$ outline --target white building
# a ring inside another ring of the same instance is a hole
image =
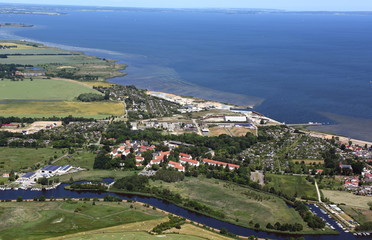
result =
[[[225,116],[224,119],[226,122],[245,122],[247,121],[247,117],[245,116],[241,116],[237,115],[235,116]]]

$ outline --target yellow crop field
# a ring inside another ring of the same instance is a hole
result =
[[[23,103],[15,102],[10,102],[6,104],[0,104],[0,116],[30,116],[30,117],[39,115],[48,116],[66,116],[70,115],[77,116],[90,116],[96,118],[102,118],[113,115],[116,116],[124,115],[124,107],[123,103],[115,102],[83,102],[61,101],[44,101],[40,102],[34,101],[28,101]]]
[[[29,45],[16,43],[12,42],[0,42],[0,45],[7,46],[17,46],[16,50],[17,49],[33,49],[37,48],[37,47]]]

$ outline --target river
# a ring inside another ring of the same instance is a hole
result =
[[[140,202],[146,203],[168,212],[178,215],[207,226],[217,229],[225,228],[230,232],[242,236],[249,236],[253,235],[262,238],[278,239],[282,240],[287,239],[291,236],[285,234],[271,233],[262,231],[258,231],[239,226],[219,220],[184,209],[166,201],[151,197],[127,194],[120,194],[101,192],[79,191],[74,191],[66,190],[65,187],[70,184],[61,184],[55,189],[47,191],[16,190],[6,190],[0,192],[0,199],[15,199],[20,196],[24,199],[31,199],[43,195],[47,198],[53,197],[58,198],[82,198],[86,197],[91,198],[102,198],[108,194],[116,196],[126,200],[131,199]],[[347,240],[360,239],[364,237],[354,236],[353,234],[345,232],[337,226],[334,219],[330,219],[317,208],[310,205],[313,212],[322,217],[329,223],[335,227],[341,233],[338,235],[296,235],[297,238],[301,236],[308,240]],[[106,182],[113,181],[109,179],[105,179]]]

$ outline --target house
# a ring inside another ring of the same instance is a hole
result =
[[[135,159],[137,163],[140,163],[144,161],[144,158],[140,156],[136,156]]]
[[[191,166],[198,166],[200,165],[199,161],[194,160],[187,158],[180,157],[179,161],[180,161],[181,164],[189,164]]]
[[[161,152],[158,154],[159,155],[154,158],[157,159],[161,159],[163,161],[165,157],[168,157],[169,156],[171,152],[169,151],[165,151],[167,152]]]
[[[352,166],[350,165],[343,165],[340,161],[339,166],[341,170],[341,172],[353,172]]]
[[[10,174],[8,173],[2,173],[2,177],[5,178],[9,178]]]
[[[316,169],[315,171],[317,172],[314,174],[318,174],[321,175],[323,173],[323,169]]]
[[[125,151],[121,154],[125,156],[126,156],[130,154],[130,149],[128,149],[124,150]]]
[[[230,170],[234,170],[240,168],[240,166],[235,164],[233,164],[212,160],[205,158],[204,160],[203,158],[203,163],[206,164],[214,166],[221,166],[226,167],[227,165]]]
[[[177,171],[185,172],[185,167],[183,167],[180,163],[172,161],[169,161],[168,166],[169,167],[175,168]]]
[[[180,153],[179,156],[179,158],[183,158],[192,159],[192,156],[188,154],[182,153]]]
[[[160,159],[154,159],[150,161],[149,165],[160,164],[162,161],[162,159],[158,158]]]

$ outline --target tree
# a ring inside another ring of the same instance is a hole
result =
[[[39,184],[44,185],[48,185],[48,179],[45,177],[41,178],[40,177],[37,181]]]
[[[368,202],[367,204],[368,204],[370,210],[372,210],[372,202]]]
[[[351,165],[354,173],[359,175],[360,174],[362,173],[364,167],[364,163],[363,162],[355,161],[354,160]]]
[[[22,202],[23,201],[23,197],[19,196],[18,196],[16,200],[18,202]]]
[[[223,227],[220,229],[220,234],[225,235],[229,232]]]
[[[146,165],[152,160],[153,156],[151,151],[148,150],[144,152],[143,151],[142,156],[144,159],[143,165]]]
[[[42,194],[39,198],[39,201],[45,201],[46,199],[47,198],[43,195]]]
[[[266,226],[267,229],[274,229],[274,226],[270,223],[269,222]]]

